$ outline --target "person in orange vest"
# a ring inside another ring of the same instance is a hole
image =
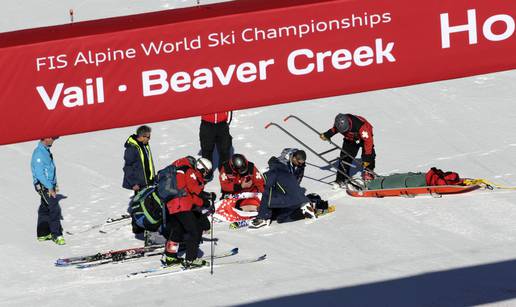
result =
[[[216,113],[201,116],[201,122],[199,135],[201,150],[201,156],[209,160],[213,163],[213,153],[216,145],[219,156],[218,167],[219,167],[225,162],[229,160],[232,143],[232,137],[229,130],[229,124],[232,112],[220,112]],[[213,174],[209,174],[208,179],[209,181],[213,176]]]

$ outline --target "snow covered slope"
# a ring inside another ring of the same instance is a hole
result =
[[[60,257],[140,245],[127,226],[110,234],[93,231],[75,235],[65,235],[68,245],[58,246],[50,242],[37,242],[35,238],[36,211],[39,200],[31,184],[30,157],[36,141],[0,147],[0,197],[2,212],[0,251],[0,305],[5,306],[199,306],[229,305],[298,306],[304,305],[337,306],[399,306],[516,305],[516,192],[508,190],[482,191],[436,199],[427,197],[376,199],[356,199],[348,197],[343,191],[332,191],[327,184],[307,178],[302,183],[309,191],[317,192],[337,206],[337,212],[312,223],[303,221],[252,231],[232,231],[219,224],[214,235],[220,239],[217,249],[239,246],[241,258],[266,253],[269,259],[264,263],[216,268],[213,277],[207,271],[150,279],[126,279],[126,273],[158,265],[158,259],[112,265],[86,270],[53,267],[53,262]],[[464,79],[261,108],[237,111],[231,127],[235,149],[263,168],[271,155],[277,155],[284,146],[298,146],[276,128],[263,129],[269,121],[279,123],[320,150],[327,147],[316,135],[294,122],[281,122],[286,115],[295,114],[313,124],[320,130],[329,128],[338,111],[363,115],[374,125],[378,173],[425,171],[433,166],[458,172],[465,177],[485,178],[507,186],[516,186],[516,107],[516,70]],[[125,128],[64,137],[56,141],[52,149],[56,163],[61,193],[67,197],[61,200],[64,230],[76,232],[126,212],[130,192],[122,188],[123,143],[136,127]],[[180,157],[199,152],[198,130],[200,118],[187,119],[151,124],[153,131],[151,142],[156,162],[160,168]],[[67,9],[65,1],[31,1],[49,4],[30,11],[30,20],[23,23],[13,16],[23,10],[22,4],[9,4],[0,25],[0,31],[29,26],[59,23],[48,11],[55,4]],[[146,7],[138,7],[137,2],[110,1],[105,10],[91,11],[91,16],[102,17],[123,14],[123,8],[131,6],[129,13],[186,5],[186,1],[147,1]],[[307,177],[332,181],[333,175],[315,156],[308,154]],[[74,1],[85,10],[98,1]],[[219,191],[216,179],[207,186],[210,191]],[[209,244],[201,247],[209,253]]]

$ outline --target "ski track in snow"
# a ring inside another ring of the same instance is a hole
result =
[[[52,266],[57,258],[138,246],[143,242],[135,238],[128,223],[106,226],[105,230],[119,228],[108,234],[99,233],[101,228],[66,236],[67,246],[34,240],[38,198],[31,185],[30,158],[36,142],[0,146],[0,161],[2,168],[0,201],[6,214],[0,227],[5,235],[0,245],[0,305],[5,306],[84,306],[165,306],[171,304],[169,291],[173,291],[173,303],[179,306],[224,306],[257,302],[264,305],[298,306],[300,301],[309,303],[323,293],[326,305],[382,305],[405,306],[424,305],[447,306],[487,304],[505,306],[516,305],[516,292],[514,288],[516,240],[516,190],[482,190],[463,195],[432,197],[369,199],[350,198],[344,191],[334,191],[325,183],[333,180],[335,173],[308,151],[306,177],[302,184],[309,192],[317,192],[337,207],[336,212],[314,221],[279,224],[256,230],[229,230],[227,224],[215,224],[214,236],[219,238],[216,248],[239,246],[241,258],[267,253],[268,262],[216,268],[213,277],[207,271],[146,280],[125,278],[127,273],[159,265],[159,257],[80,270]],[[320,151],[328,148],[315,135],[294,121],[283,122],[284,117],[292,113],[305,119],[321,132],[330,128],[335,114],[348,112],[365,116],[374,125],[378,174],[414,171],[425,172],[432,166],[457,172],[464,177],[483,178],[508,186],[516,186],[515,86],[516,70],[499,73],[420,85],[246,110],[235,111],[231,127],[235,152],[242,152],[263,171],[270,156],[279,154],[283,147],[299,146],[276,128],[263,129],[268,122],[276,122]],[[58,180],[63,198],[61,202],[64,229],[75,233],[126,213],[131,192],[122,188],[123,144],[136,127],[128,127],[59,138],[52,149],[57,165]],[[99,1],[29,1],[7,4],[0,14],[1,31],[68,22],[68,9],[73,8],[76,20],[82,20],[196,5],[195,1],[152,1],[144,2],[108,1],[98,10]],[[185,155],[197,155],[199,151],[198,131],[199,121],[199,117],[152,124],[151,144],[157,169]],[[216,179],[206,186],[208,191],[220,192],[220,187]],[[411,292],[418,292],[422,301],[405,300]],[[428,291],[405,290],[405,280],[418,289]],[[390,297],[377,288],[378,283],[391,291]],[[200,247],[209,254],[209,242]],[[333,138],[339,145],[342,138]]]

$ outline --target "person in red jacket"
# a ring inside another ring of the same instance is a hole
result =
[[[222,197],[225,197],[246,192],[253,192],[262,193],[264,189],[264,179],[258,169],[241,154],[234,154],[229,161],[227,161],[219,168],[219,177],[222,193]],[[256,197],[249,198],[244,198],[237,201],[236,208],[249,212],[256,212],[258,207],[260,204],[260,198]]]
[[[232,112],[220,112],[218,113],[209,114],[201,116],[201,122],[199,135],[201,150],[201,156],[209,160],[213,163],[213,153],[216,145],[219,156],[218,166],[222,165],[225,161],[229,160],[232,143],[232,136],[230,135],[229,126],[230,119]],[[213,176],[209,176],[210,180]]]
[[[356,157],[359,149],[362,148],[362,166],[373,172],[375,165],[375,157],[376,157],[373,138],[373,127],[364,117],[356,115],[339,113],[335,118],[334,126],[330,129],[320,135],[320,138],[325,141],[329,140],[333,136],[338,133],[341,133],[344,137],[342,149],[352,157]],[[345,182],[347,177],[338,171],[335,183],[342,187]],[[348,163],[352,163],[354,159],[341,152],[340,156],[340,160]],[[349,175],[349,166],[339,162],[339,170]],[[373,175],[369,172],[363,170],[362,174],[363,180],[369,180],[373,179]]]
[[[198,248],[202,238],[202,232],[210,229],[210,224],[208,219],[201,209],[211,207],[215,198],[214,193],[209,193],[204,191],[204,177],[208,175],[212,170],[212,166],[209,160],[202,158],[196,160],[190,156],[174,161],[173,164],[177,169],[176,179],[179,196],[169,200],[166,204],[167,213],[166,220],[166,229],[165,234],[168,236],[165,248],[165,259],[164,263],[168,266],[182,264],[187,268],[202,266],[207,264],[207,262],[197,257]],[[183,240],[186,245],[186,255],[184,261],[177,257],[177,253],[179,245]]]

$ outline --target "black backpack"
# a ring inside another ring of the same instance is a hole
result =
[[[157,172],[156,179],[155,178],[156,192],[164,204],[173,198],[185,196],[186,192],[182,189],[177,189],[177,182],[176,177],[177,173],[177,169],[174,165],[170,165]]]

